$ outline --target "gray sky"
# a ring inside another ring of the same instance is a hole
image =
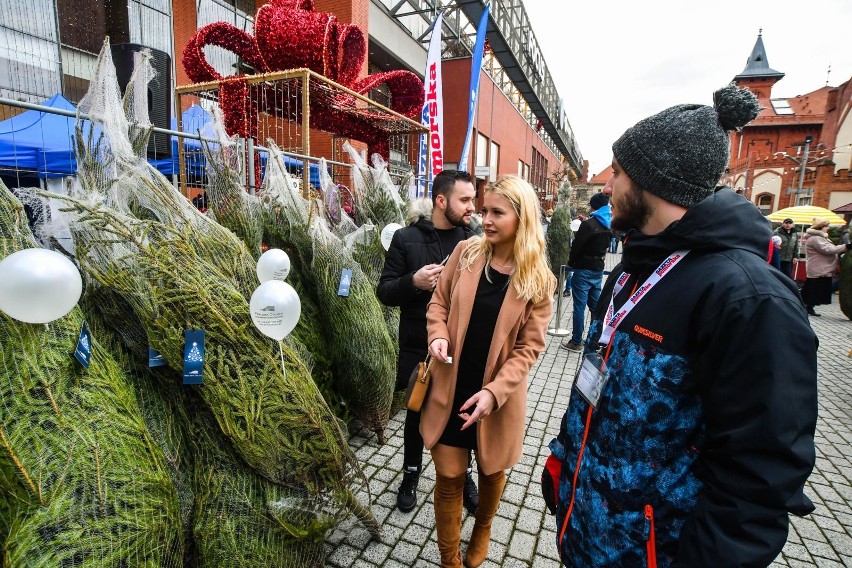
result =
[[[643,118],[678,103],[712,104],[712,93],[743,70],[761,27],[770,67],[787,75],[773,87],[773,97],[791,97],[811,92],[825,85],[829,63],[832,67],[828,83],[835,87],[852,78],[852,34],[848,33],[852,15],[852,0],[776,0],[769,2],[741,0],[523,0],[534,31],[559,94],[564,99],[567,116],[589,168],[590,176],[602,171],[611,161],[611,144],[628,127]]]

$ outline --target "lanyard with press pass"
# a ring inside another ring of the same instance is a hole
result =
[[[614,299],[624,286],[630,277],[629,273],[623,273],[615,284],[606,314],[604,318],[605,325],[598,344],[608,345],[617,327],[649,291],[655,286],[681,261],[689,254],[690,250],[679,250],[667,257],[651,275],[636,290],[618,311],[614,313]]]

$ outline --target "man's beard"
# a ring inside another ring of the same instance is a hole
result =
[[[445,212],[445,217],[449,223],[456,227],[464,227],[468,226],[469,222],[465,221],[464,218],[466,211],[459,214],[454,210],[452,206],[448,203]]]
[[[622,197],[613,209],[612,214],[611,227],[622,232],[626,232],[632,229],[640,229],[645,226],[650,218],[652,211],[644,196],[644,190],[634,186],[626,193]]]

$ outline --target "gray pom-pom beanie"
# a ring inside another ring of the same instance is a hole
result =
[[[686,207],[697,204],[712,193],[726,168],[729,158],[729,131],[738,130],[757,117],[760,107],[754,94],[732,84],[714,92],[714,107],[694,104],[677,105],[642,120],[627,130],[612,146],[613,154],[624,172],[641,188],[669,202]]]

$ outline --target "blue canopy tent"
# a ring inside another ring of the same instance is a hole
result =
[[[28,110],[0,123],[0,170],[10,170],[43,178],[73,176],[76,172],[76,161],[74,153],[75,118],[36,110]],[[204,178],[205,163],[200,140],[184,139],[186,172],[197,179]],[[200,105],[193,105],[182,114],[182,130],[195,135],[203,131],[212,118]],[[178,136],[172,136],[172,157],[149,161],[165,176],[179,173]],[[69,111],[75,111],[75,106],[60,94],[56,94],[41,105]],[[285,166],[292,171],[301,171],[303,165],[301,160],[284,156]],[[319,169],[317,164],[310,164],[310,182],[319,187]],[[261,151],[261,165],[264,169],[268,153]],[[84,122],[84,133],[87,137],[92,124]],[[177,130],[176,120],[172,119],[172,129]],[[95,137],[99,130],[96,126]],[[208,137],[212,134],[205,132]]]
[[[213,117],[199,105],[194,104],[182,113],[182,132],[195,135],[200,135],[205,138],[216,138],[209,125]],[[184,139],[185,164],[188,174],[198,179],[203,177],[206,164],[202,149],[202,142],[195,139]],[[178,136],[172,136],[172,157],[158,160],[149,160],[163,175],[171,175],[179,173]],[[301,172],[303,161],[286,156],[282,156],[286,167],[289,171]],[[320,183],[318,164],[311,163],[310,168],[310,183],[318,187]],[[268,156],[268,152],[259,152],[262,170],[264,173]],[[177,131],[177,121],[172,118],[171,129]]]
[[[32,110],[28,110],[0,123],[0,168],[7,170],[16,170],[30,172],[40,178],[50,178],[74,175],[77,167],[73,149],[73,138],[75,134],[75,118]],[[72,111],[76,110],[74,105],[58,93],[43,103],[43,106]],[[91,126],[88,122],[84,124],[84,132],[87,136]]]

